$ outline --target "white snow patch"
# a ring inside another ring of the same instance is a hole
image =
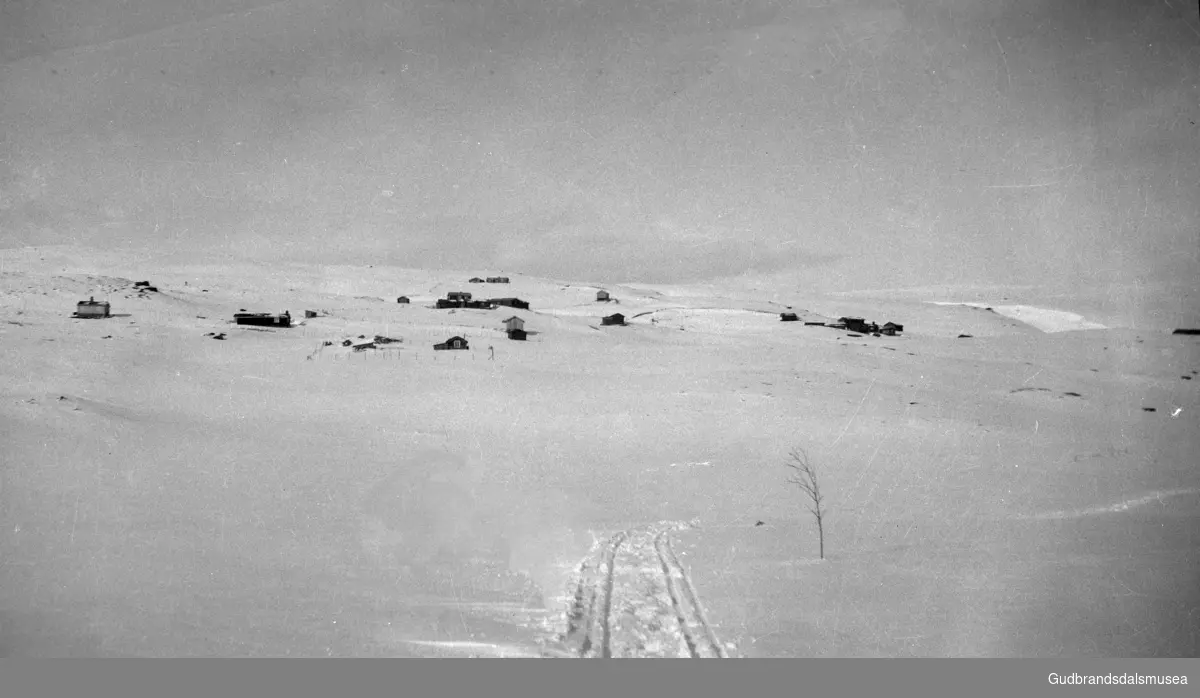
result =
[[[999,315],[1022,322],[1046,333],[1052,333],[1070,331],[1108,329],[1107,326],[1086,320],[1083,316],[1071,312],[1025,305],[992,305],[974,302],[956,302],[926,301],[930,304],[948,306],[964,306],[991,310]]]
[[[1200,488],[1182,488],[1169,490],[1160,490],[1152,492],[1140,497],[1128,499],[1109,506],[1070,510],[1061,510],[1031,515],[1020,515],[1014,518],[1024,520],[1055,520],[1074,519],[1112,513],[1119,513],[1156,502],[1160,503],[1169,498],[1200,493]]]

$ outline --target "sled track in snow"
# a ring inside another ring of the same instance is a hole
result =
[[[555,650],[547,649],[543,656],[587,658],[656,657],[724,658],[729,656],[706,617],[690,578],[671,546],[670,533],[682,526],[668,523],[618,532],[605,539],[580,566],[566,620],[566,630],[554,640]]]
[[[684,641],[692,658],[724,658],[726,655],[705,615],[690,579],[672,549],[668,531],[662,531],[654,538],[654,546],[666,581],[666,585]],[[683,594],[678,593],[681,587]]]

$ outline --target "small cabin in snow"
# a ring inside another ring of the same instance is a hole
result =
[[[473,277],[469,279],[469,283],[484,283],[484,279],[479,277]]]
[[[793,322],[798,321],[798,317],[796,313],[785,312],[780,315],[781,321],[786,322]]]
[[[615,313],[615,314],[608,316],[602,318],[601,323],[603,325],[625,325],[625,317],[619,313]]]
[[[88,301],[81,301],[77,303],[76,317],[81,318],[98,319],[110,317],[111,307],[109,303],[104,301],[96,302],[92,296]]]
[[[259,313],[243,312],[234,314],[235,323],[239,325],[256,326],[281,327],[291,327],[291,319],[289,311],[285,311],[281,314]]]
[[[433,345],[435,350],[468,350],[469,348],[467,340],[465,338],[458,336],[454,336],[442,343]]]
[[[875,332],[878,327],[867,323],[864,318],[858,317],[841,317],[838,322],[846,329],[853,332],[857,332],[867,334]]]
[[[525,321],[521,318],[516,316],[513,316],[503,320],[506,330],[510,332],[514,330],[523,330]]]
[[[887,322],[879,329],[880,333],[890,336],[894,336],[899,333],[903,332],[903,325],[892,322]]]
[[[598,290],[596,296],[596,301],[610,301],[610,294],[605,290]]]
[[[412,300],[406,296],[399,296],[396,301],[399,304],[409,304]]]
[[[501,276],[497,276],[495,277],[489,277],[486,279],[487,283],[510,283],[509,277]]]

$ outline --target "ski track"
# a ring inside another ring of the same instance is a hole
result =
[[[696,658],[724,658],[729,656],[707,618],[691,580],[671,546],[670,534],[686,525],[666,522],[615,533],[604,540],[597,550],[580,564],[573,601],[566,613],[566,630],[548,642],[542,656],[589,658],[681,656]],[[678,648],[678,655],[668,655],[669,648]]]

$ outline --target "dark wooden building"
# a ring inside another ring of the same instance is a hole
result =
[[[860,317],[841,317],[838,322],[840,326],[850,331],[859,333],[870,334],[878,331],[878,326],[871,323],[867,323],[865,319]]]
[[[455,292],[448,292],[446,298],[452,301],[456,300],[465,301],[470,301],[473,295],[469,292],[453,291]]]
[[[879,330],[880,333],[885,335],[892,336],[901,333],[904,329],[903,325],[892,322],[886,322]]]
[[[495,277],[489,277],[486,279],[487,283],[505,283],[505,284],[510,282],[509,277],[501,276],[497,276]]]
[[[530,305],[529,303],[518,298],[513,297],[511,298],[494,298],[490,299],[490,302],[498,306],[505,306],[520,309],[529,309]]]
[[[442,343],[433,345],[435,350],[469,350],[468,341],[464,338],[459,336],[455,336]]]
[[[599,290],[596,295],[596,301],[610,301],[610,294],[605,290]]]
[[[484,283],[485,279],[478,277],[473,277],[469,279],[469,283]]]
[[[514,340],[525,341],[527,338],[527,334],[525,330],[521,329],[513,329],[506,332],[507,336],[510,340]]]
[[[412,300],[406,296],[399,296],[396,301],[399,304],[409,304]]]
[[[291,327],[291,321],[290,312],[286,311],[281,314],[259,313],[252,313],[246,312],[234,314],[235,323],[239,325],[256,326],[281,327]]]
[[[625,316],[619,313],[616,313],[612,315],[601,318],[601,325],[625,325]]]
[[[780,314],[781,321],[786,322],[794,322],[799,320],[797,313],[785,312]]]

